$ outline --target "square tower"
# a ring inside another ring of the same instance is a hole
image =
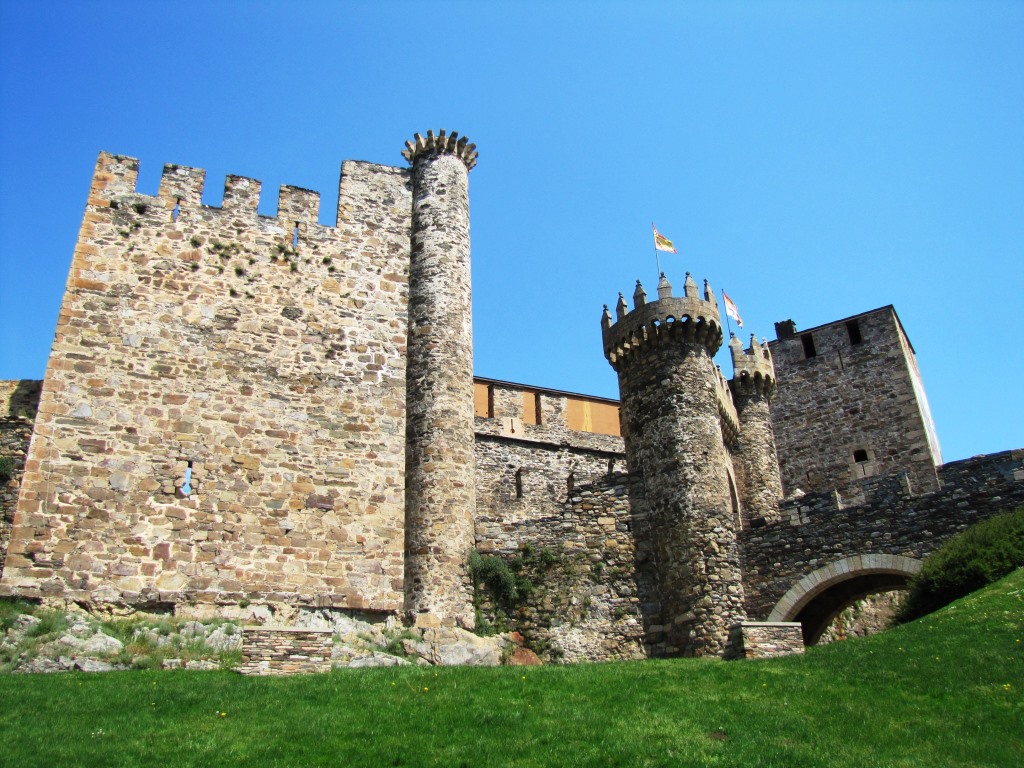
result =
[[[769,343],[779,385],[772,409],[784,493],[837,490],[845,501],[862,499],[861,480],[869,476],[905,473],[915,494],[938,488],[936,469],[942,463],[939,445],[912,346],[892,305],[798,332],[792,320],[776,323],[776,340]]]

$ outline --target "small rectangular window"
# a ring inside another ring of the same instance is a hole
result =
[[[869,458],[868,453],[866,449],[855,449],[853,452],[853,458],[856,463],[863,463],[867,462]]]
[[[805,334],[800,337],[802,342],[805,358],[812,358],[816,356],[816,350],[812,334]]]
[[[860,344],[863,340],[858,320],[851,320],[846,323],[846,327],[851,344],[855,345]]]

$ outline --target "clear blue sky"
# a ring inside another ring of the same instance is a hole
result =
[[[737,301],[748,330],[773,339],[773,322],[792,317],[802,329],[893,302],[915,346],[946,460],[1024,446],[1024,319],[1024,2],[581,2],[577,3],[271,2],[3,2],[0,14],[0,378],[42,378],[96,156],[100,149],[141,158],[140,191],[154,195],[164,162],[206,168],[205,203],[219,206],[227,172],[263,180],[262,213],[275,213],[277,185],[292,184],[321,191],[321,223],[333,224],[340,161],[353,158],[401,166],[403,141],[429,128],[457,130],[478,144],[481,160],[471,176],[476,374],[604,396],[618,396],[614,374],[601,355],[600,309],[641,277],[652,294],[656,277],[649,223],[677,242],[679,256],[663,256],[662,266],[677,286],[688,269]]]

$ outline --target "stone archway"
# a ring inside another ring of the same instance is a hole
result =
[[[778,602],[768,617],[768,621],[798,621],[802,624],[805,644],[811,645],[816,642],[832,617],[855,600],[874,593],[905,587],[908,579],[920,570],[922,562],[915,558],[897,555],[873,554],[845,558],[818,569],[800,579]]]

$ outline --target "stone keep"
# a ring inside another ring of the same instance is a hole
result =
[[[936,467],[943,462],[914,351],[892,305],[822,325],[798,333],[792,320],[776,323],[777,340],[770,343],[778,377],[779,394],[774,403],[775,430],[778,439],[782,478],[786,494],[835,489],[845,500],[861,499],[860,480],[877,475],[902,473],[916,493],[938,490]]]

